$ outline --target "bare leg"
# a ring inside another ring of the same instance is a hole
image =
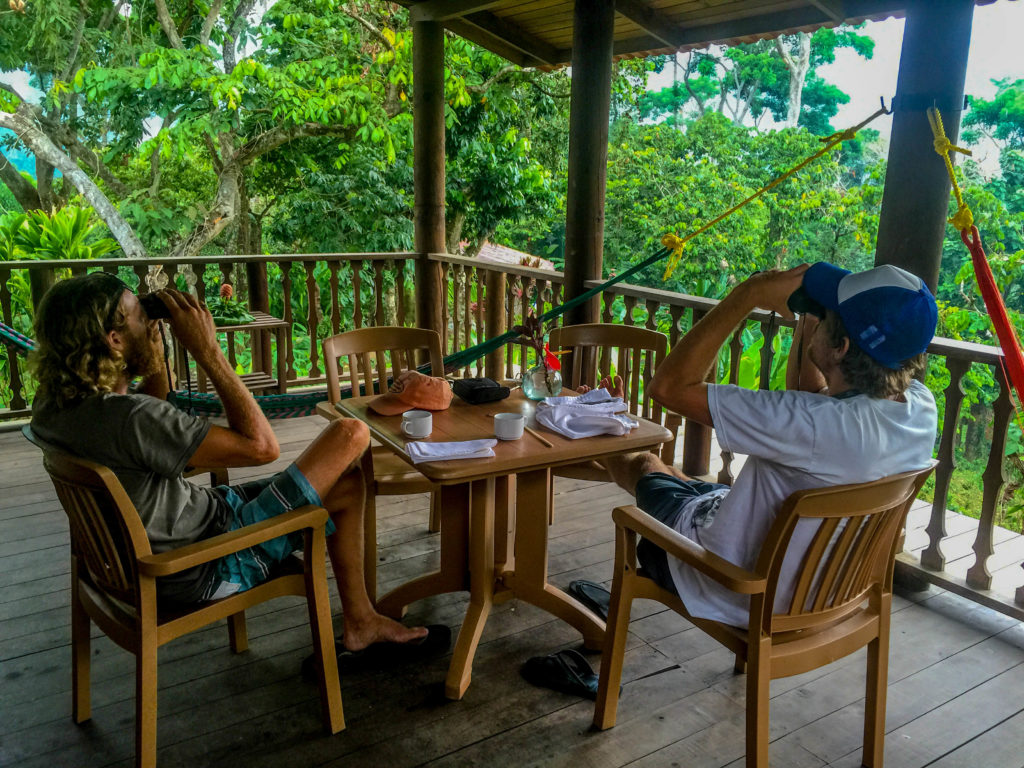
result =
[[[345,619],[344,646],[351,651],[360,650],[377,641],[405,642],[426,636],[427,631],[424,627],[409,628],[376,612],[366,592],[363,576],[363,536],[362,532],[365,497],[364,479],[356,462],[369,445],[369,433],[365,424],[355,419],[341,419],[331,423],[296,460],[296,465],[318,493],[337,529],[327,541],[328,552],[338,585]]]
[[[635,494],[637,484],[642,476],[656,472],[668,474],[687,481],[692,480],[676,468],[665,464],[657,455],[647,452],[608,457],[598,462],[607,469],[613,481],[622,488],[630,493]]]

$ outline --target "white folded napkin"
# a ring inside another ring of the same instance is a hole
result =
[[[405,448],[407,453],[415,464],[430,461],[464,459],[487,458],[495,456],[493,448],[497,443],[497,439],[479,439],[477,440],[442,442],[434,442],[411,441],[406,443]]]
[[[621,397],[612,397],[606,389],[596,389],[577,397],[557,397],[547,398],[536,408],[536,419],[538,423],[559,434],[571,439],[590,437],[603,434],[624,435],[637,426],[636,422],[627,415],[628,407]]]

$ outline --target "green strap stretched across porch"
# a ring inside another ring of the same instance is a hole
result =
[[[0,341],[12,347],[19,355],[26,356],[36,348],[35,342],[4,323],[0,322]]]
[[[617,283],[621,282],[645,268],[662,260],[672,252],[667,247],[659,247],[655,253],[623,272],[540,315],[538,319],[543,322],[554,320],[571,309],[593,298]],[[466,366],[487,354],[498,349],[508,342],[516,340],[521,335],[515,331],[509,331],[471,347],[453,353],[444,358],[444,365],[446,372]],[[418,368],[425,373],[429,371],[429,363]]]

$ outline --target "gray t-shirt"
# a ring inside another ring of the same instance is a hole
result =
[[[33,406],[32,429],[42,439],[77,455],[109,467],[118,478],[137,510],[147,533],[153,552],[157,553],[185,545],[224,532],[227,528],[227,506],[213,490],[195,485],[181,477],[185,466],[210,429],[208,421],[186,414],[165,401],[143,394],[103,394],[89,397],[59,409],[52,402],[38,398]],[[212,562],[157,581],[160,597],[186,602],[198,600],[212,577]]]

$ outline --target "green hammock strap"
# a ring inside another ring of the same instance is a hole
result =
[[[20,333],[13,328],[3,323],[0,323],[0,340],[13,347],[16,352],[22,355],[26,355],[34,350],[36,346],[34,341],[28,337]]]
[[[657,251],[620,274],[613,276],[605,282],[578,295],[540,315],[538,319],[542,321],[549,321],[557,318],[566,312],[597,296],[612,286],[627,279],[643,269],[660,261],[670,254],[670,250],[660,245]],[[444,358],[444,365],[446,372],[467,366],[485,355],[498,349],[507,343],[520,337],[516,331],[508,331],[498,336],[454,353]],[[417,368],[422,372],[429,373],[429,362]]]

